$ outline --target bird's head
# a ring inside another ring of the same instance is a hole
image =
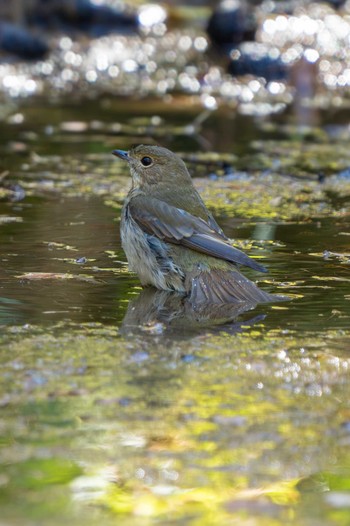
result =
[[[185,164],[179,156],[167,149],[162,147],[149,145],[140,145],[133,148],[129,151],[115,150],[112,153],[116,156],[128,162],[133,182],[133,187],[140,188],[146,191],[156,185],[167,186],[167,187],[183,185],[191,183],[191,179]]]

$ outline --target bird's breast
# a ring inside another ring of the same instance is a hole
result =
[[[152,285],[159,289],[170,290],[184,291],[184,276],[180,268],[176,266],[169,255],[169,246],[164,242],[155,237],[148,234],[143,231],[132,217],[127,203],[123,208],[121,222],[121,238],[122,246],[127,258],[130,270],[136,273],[143,285]]]

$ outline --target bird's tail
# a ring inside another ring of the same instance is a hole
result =
[[[204,303],[217,304],[228,304],[244,302],[252,304],[281,301],[289,300],[287,296],[276,295],[268,293],[262,290],[254,283],[244,276],[239,271],[233,270],[212,269],[211,271],[203,271],[196,275],[192,274],[187,276],[187,288],[189,295],[189,301],[193,304],[200,304]]]

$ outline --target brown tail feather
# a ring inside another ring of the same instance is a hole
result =
[[[285,297],[267,293],[257,287],[257,285],[235,270],[230,271],[214,269],[209,272],[203,271],[200,274],[188,276],[187,283],[189,294],[189,301],[193,304],[207,303],[224,304],[247,302],[251,304],[280,301],[289,299]]]

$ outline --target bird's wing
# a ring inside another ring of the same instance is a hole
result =
[[[265,268],[257,263],[242,252],[229,244],[226,237],[219,232],[213,230],[213,228],[202,219],[194,216],[183,210],[170,205],[160,200],[139,195],[132,198],[129,203],[128,208],[132,218],[139,225],[142,230],[148,234],[153,235],[171,244],[178,244],[204,254],[229,261],[233,263],[247,266],[259,271],[266,272]]]
[[[223,238],[227,240],[228,240],[227,236],[226,236],[221,228],[217,223],[212,214],[209,211],[208,216],[208,220],[207,222],[211,229],[213,230]]]

